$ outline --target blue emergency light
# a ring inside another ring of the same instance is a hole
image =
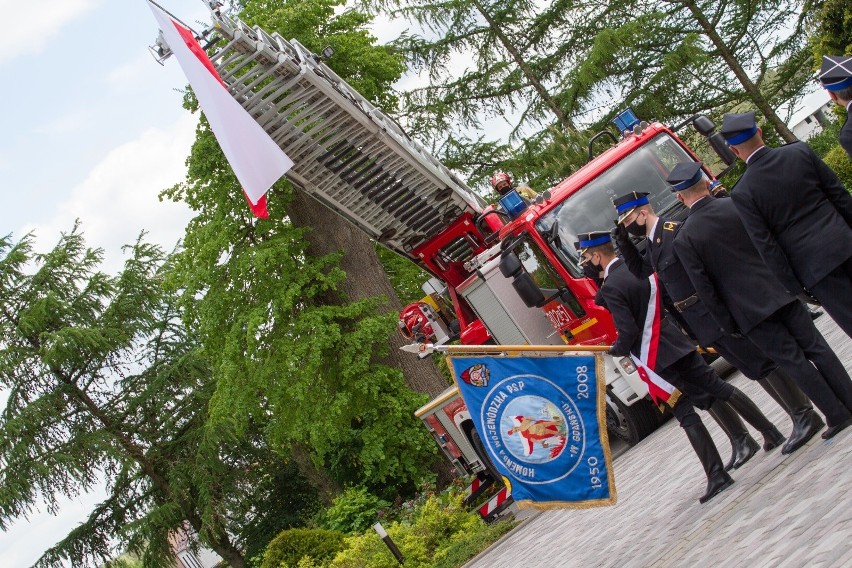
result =
[[[528,208],[528,206],[524,199],[513,189],[498,200],[500,204],[512,221],[516,218]]]
[[[632,109],[628,107],[617,115],[612,121],[621,133],[629,132],[633,130],[634,126],[638,125],[640,121],[637,117]]]

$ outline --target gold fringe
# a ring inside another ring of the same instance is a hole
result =
[[[606,499],[595,500],[596,505],[581,506],[575,508],[589,508],[595,506],[600,506],[615,505],[617,501],[617,494],[615,480],[614,470],[612,466],[612,456],[606,423],[606,370],[603,353],[595,353],[596,367],[597,399],[597,407],[598,427],[600,438],[600,442],[603,449],[606,467],[609,493],[610,497]],[[583,504],[588,502],[580,502]]]
[[[682,394],[678,389],[675,389],[672,393],[667,403],[670,407],[674,407],[676,405]]]

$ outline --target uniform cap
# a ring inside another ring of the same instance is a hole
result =
[[[686,161],[688,162],[679,162],[671,171],[666,180],[671,185],[674,192],[678,192],[690,188],[701,180],[703,176],[702,162]]]
[[[617,223],[620,223],[634,211],[638,207],[649,204],[648,193],[636,192],[634,191],[619,197],[612,200],[613,204],[617,211],[618,215]]]
[[[755,119],[755,113],[751,111],[745,113],[725,114],[720,132],[729,145],[736,145],[745,142],[754,136],[757,132],[757,127]]]
[[[584,233],[578,234],[578,241],[573,244],[581,256],[590,248],[606,244],[611,242],[611,236],[609,231],[596,231],[594,232]],[[580,264],[582,265],[583,261],[581,260]]]
[[[841,90],[852,86],[852,56],[829,56],[823,56],[822,65],[818,76],[821,83],[825,89],[832,92]]]

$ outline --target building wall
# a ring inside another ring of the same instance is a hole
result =
[[[829,101],[804,118],[792,125],[791,129],[794,135],[800,140],[806,140],[812,136],[822,131],[822,127],[819,121],[819,113],[828,114],[833,104]]]

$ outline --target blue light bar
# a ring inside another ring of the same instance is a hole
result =
[[[629,107],[617,115],[612,121],[618,129],[620,133],[624,133],[626,131],[632,131],[634,126],[640,123],[640,121],[637,117],[632,109]]]
[[[498,200],[500,204],[512,220],[516,218],[528,208],[527,204],[521,196],[513,189]]]

